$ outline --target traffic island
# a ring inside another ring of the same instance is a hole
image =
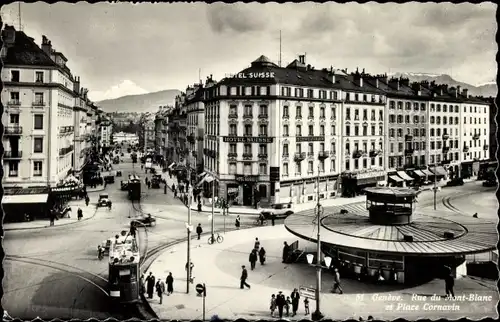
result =
[[[277,294],[280,290],[288,297],[294,288],[314,289],[316,271],[305,263],[282,263],[282,250],[284,240],[291,244],[299,239],[286,231],[282,225],[229,232],[224,235],[224,242],[208,245],[205,240],[192,240],[191,258],[194,265],[193,273],[194,281],[189,284],[190,292],[186,294],[187,277],[185,268],[186,258],[186,243],[179,244],[164,251],[151,265],[145,275],[151,271],[157,278],[165,279],[170,271],[174,277],[174,294],[165,296],[161,305],[156,294],[149,303],[160,319],[171,319],[184,320],[203,319],[203,297],[197,296],[196,284],[206,284],[205,313],[207,320],[215,314],[221,319],[231,319],[244,318],[250,320],[270,318],[269,303],[272,294]],[[444,282],[439,279],[417,286],[367,284],[359,281],[341,277],[344,295],[330,293],[333,283],[332,273],[324,271],[321,285],[322,313],[329,319],[367,318],[370,314],[376,319],[392,319],[401,318],[414,319],[423,318],[436,319],[444,316],[453,319],[465,316],[473,318],[496,317],[496,304],[498,297],[494,281],[477,281],[465,277],[455,282],[455,293],[458,297],[476,293],[479,297],[457,302],[458,308],[444,307],[424,310],[423,306],[450,304],[441,297],[444,293]],[[266,248],[267,258],[264,266],[257,262],[255,270],[251,270],[248,258],[256,237],[260,239],[260,246]],[[240,289],[241,265],[247,266],[249,277],[247,282],[251,285],[251,289]],[[304,315],[303,298],[312,294],[303,291],[297,316],[288,318],[292,320],[310,319],[310,315]],[[315,245],[299,241],[299,249],[308,248],[314,249]],[[314,313],[315,301],[310,298],[310,311]],[[415,294],[425,294],[430,296],[416,298]],[[419,305],[419,310],[414,310],[414,305]],[[385,305],[389,303],[393,303],[393,308]],[[396,300],[388,300],[389,296]],[[430,298],[436,293],[435,299]]]

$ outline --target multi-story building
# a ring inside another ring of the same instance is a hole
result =
[[[185,101],[187,113],[187,137],[188,155],[187,153],[188,165],[191,167],[192,171],[203,172],[204,167],[203,164],[203,150],[204,128],[205,123],[204,116],[204,87],[200,80],[201,83],[190,86],[186,89],[186,101]]]
[[[66,176],[68,172],[74,165],[74,110],[75,98],[73,84],[74,79],[69,69],[66,65],[67,60],[63,54],[54,50],[49,40],[44,35],[41,48],[35,43],[33,38],[29,37],[22,31],[17,31],[11,26],[6,25],[2,35],[4,43],[2,50],[2,57],[4,65],[1,76],[5,87],[2,93],[2,100],[6,108],[2,119],[5,126],[4,141],[5,151],[3,159],[6,175],[4,181],[4,187],[15,186],[54,185]]]
[[[111,120],[107,116],[103,115],[102,114],[99,125],[100,138],[99,145],[101,148],[101,152],[104,153],[110,149],[111,149],[113,144],[112,139],[113,124]]]
[[[146,149],[150,149],[154,150],[156,141],[155,136],[155,125],[154,121],[155,120],[150,117],[149,117],[145,120],[144,125],[144,133],[143,137],[144,141],[144,148]]]

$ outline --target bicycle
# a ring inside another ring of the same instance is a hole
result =
[[[214,235],[209,237],[208,240],[208,244],[212,245],[213,243],[214,245],[215,241],[219,243],[222,243],[224,239],[220,234],[217,233],[215,234]]]
[[[261,221],[258,217],[254,222],[254,225],[260,226],[261,225]],[[262,226],[266,226],[268,222],[267,223],[267,219],[264,219],[262,222]]]

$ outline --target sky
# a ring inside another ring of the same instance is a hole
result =
[[[42,35],[46,35],[52,42],[53,48],[65,54],[73,74],[81,77],[82,86],[89,88],[89,97],[95,101],[129,95],[172,89],[185,90],[186,86],[195,83],[211,74],[217,80],[248,67],[253,60],[264,54],[277,64],[280,50],[279,34],[282,33],[282,64],[286,65],[301,54],[306,53],[306,61],[318,69],[327,67],[354,70],[358,67],[370,73],[401,72],[447,74],[458,80],[474,85],[496,80],[496,5],[491,3],[473,4],[430,3],[386,4],[371,3],[367,4],[314,4],[310,3],[270,4],[210,4],[201,3],[153,4],[107,3],[89,4],[85,2],[49,4],[38,2],[21,5],[22,30],[40,44]],[[1,16],[4,23],[19,26],[18,3],[2,6]]]

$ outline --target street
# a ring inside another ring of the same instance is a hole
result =
[[[130,216],[134,217],[135,211],[127,197],[127,191],[120,191],[120,180],[127,180],[129,173],[136,172],[144,180],[144,173],[138,164],[133,165],[130,158],[125,155],[124,162],[114,166],[114,170],[121,170],[123,174],[121,178],[116,178],[115,183],[107,186],[105,191],[113,203],[111,211],[106,208],[99,208],[94,218],[67,226],[25,230],[7,231],[4,240],[5,257],[4,265],[3,306],[11,316],[26,319],[40,318],[49,319],[57,317],[63,319],[78,318],[82,319],[93,318],[104,319],[110,317],[125,319],[137,316],[136,310],[112,310],[107,293],[108,257],[99,262],[97,255],[97,247],[102,241],[112,237],[122,230],[129,228]],[[166,196],[162,189],[148,189],[143,181],[142,189],[143,193],[142,209],[157,217],[157,226],[148,228],[147,238],[149,251],[162,245],[186,237],[187,208],[169,191]],[[207,218],[207,214],[197,214],[193,211],[193,224],[201,223],[205,232],[210,231],[210,222]],[[89,193],[90,201],[89,207],[83,207],[84,216],[92,216],[100,192]],[[139,239],[143,251],[146,234],[143,229],[139,229]],[[216,218],[215,229],[223,229],[224,224],[222,218]],[[249,223],[251,219],[242,218],[242,224]],[[234,227],[234,222],[227,221],[226,225]],[[76,216],[76,208],[72,212]]]
[[[88,319],[92,317],[102,319],[110,317],[121,319],[135,317],[139,314],[133,307],[126,309],[113,309],[107,295],[107,280],[108,270],[107,257],[100,262],[97,257],[97,245],[102,241],[115,235],[121,231],[129,228],[130,218],[137,215],[125,191],[120,191],[120,180],[126,180],[129,173],[135,172],[144,180],[144,172],[138,164],[133,165],[129,157],[125,156],[124,162],[115,166],[115,170],[121,170],[123,174],[115,183],[107,186],[105,191],[114,204],[111,211],[106,208],[98,208],[95,216],[89,220],[62,227],[12,231],[7,231],[4,240],[4,246],[7,257],[4,262],[5,277],[3,306],[11,316],[26,319],[40,318],[47,319],[57,317],[65,319],[74,318]],[[141,252],[147,250],[152,257],[160,251],[160,246],[168,244],[186,237],[187,208],[177,199],[173,199],[173,195],[169,188],[165,196],[162,185],[160,189],[148,189],[143,181],[142,190],[143,198],[140,206],[145,213],[150,213],[157,218],[157,226],[139,230],[139,240],[141,244]],[[488,190],[479,186],[470,191],[475,182],[464,186],[446,188],[438,192],[438,205],[442,207],[444,198],[465,195],[475,191]],[[205,233],[210,232],[210,219],[209,214],[192,211],[192,226],[201,223]],[[90,194],[91,204],[87,207],[83,207],[84,216],[92,216],[100,192]],[[433,191],[425,191],[419,197],[419,206],[432,205],[433,199]],[[215,230],[224,230],[224,220],[221,215],[215,215]],[[242,216],[242,228],[252,225],[255,216]],[[234,229],[234,217],[228,217],[225,224],[227,229]]]

